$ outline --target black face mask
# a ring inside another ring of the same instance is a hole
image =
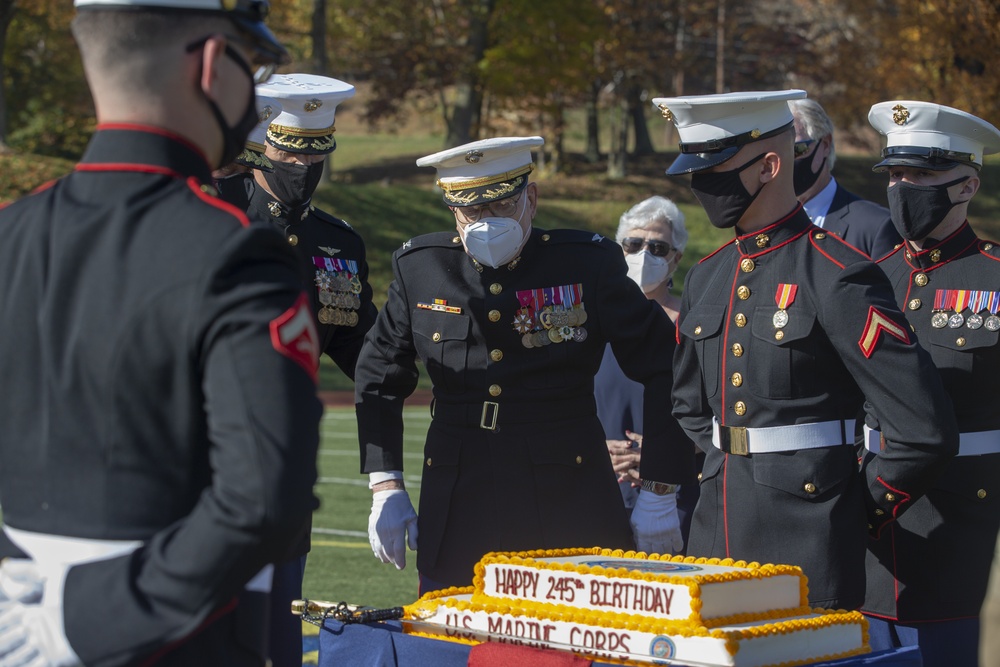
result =
[[[224,51],[245,73],[250,83],[250,91],[247,105],[242,116],[235,126],[229,126],[223,114],[215,101],[206,96],[206,100],[221,132],[223,140],[223,149],[220,161],[216,168],[228,165],[243,151],[247,138],[258,122],[255,100],[254,75],[247,64],[232,47],[227,44]]]
[[[922,240],[928,237],[957,203],[951,202],[947,189],[966,180],[968,175],[941,185],[922,186],[901,182],[888,188],[887,194],[892,222],[898,233],[906,240]]]
[[[711,223],[718,228],[731,228],[736,225],[763,189],[763,184],[752,196],[744,187],[740,178],[740,173],[762,159],[767,153],[763,153],[738,168],[721,172],[696,172],[692,174],[690,188],[705,210]]]
[[[816,153],[810,154],[810,156],[795,160],[793,164],[793,185],[796,196],[799,196],[811,188],[817,181],[823,170],[827,158],[825,156],[817,172],[811,171],[811,164]]]
[[[286,162],[273,161],[274,173],[263,172],[264,177],[274,196],[283,203],[293,208],[300,206],[310,200],[322,177],[324,160],[308,165]]]
[[[249,207],[249,203],[254,189],[254,179],[251,172],[245,173],[238,173],[216,180],[215,185],[219,193],[220,198],[245,212]]]

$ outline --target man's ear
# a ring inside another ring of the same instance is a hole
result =
[[[957,195],[957,203],[965,202],[971,200],[978,191],[981,185],[981,181],[978,175],[973,175],[963,182],[960,190]]]
[[[220,35],[214,35],[206,39],[201,51],[200,76],[199,84],[203,93],[211,100],[218,100],[221,94],[219,87],[219,76],[218,65],[220,58],[225,56],[226,39]]]
[[[538,194],[536,182],[532,181],[526,187],[526,193],[530,207],[530,213],[533,219],[535,215],[537,206],[537,194]]]
[[[773,180],[777,175],[782,164],[781,158],[778,153],[772,151],[765,154],[760,163],[759,174],[760,182],[767,183]]]

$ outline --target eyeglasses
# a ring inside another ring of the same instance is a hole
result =
[[[509,197],[486,204],[474,206],[458,207],[453,207],[452,210],[460,222],[471,223],[479,221],[483,215],[485,211],[490,210],[495,217],[512,217],[517,208],[520,196],[516,197]]]
[[[808,151],[810,146],[818,141],[815,139],[808,139],[806,140],[794,142],[794,154],[795,158],[803,157]]]
[[[679,249],[664,241],[656,240],[650,240],[634,237],[629,237],[622,240],[621,245],[626,254],[634,254],[640,252],[645,245],[651,255],[658,257],[664,257]]]
[[[237,36],[231,35],[223,35],[228,42],[236,43],[253,53],[253,64],[258,65],[256,71],[251,71],[251,66],[243,56],[227,42],[224,52],[238,64],[252,79],[255,85],[268,81],[275,71],[278,65],[269,54],[262,52],[252,44]],[[187,45],[186,51],[190,53],[202,48],[213,35],[209,35],[199,39]]]

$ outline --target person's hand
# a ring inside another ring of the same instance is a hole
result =
[[[368,530],[370,543],[374,554],[382,563],[393,563],[399,571],[406,567],[406,546],[415,551],[417,547],[417,515],[406,491],[401,488],[374,492]]]
[[[684,545],[677,508],[676,493],[658,495],[650,491],[641,490],[630,519],[631,526],[638,550],[648,553],[675,554],[682,550]]]
[[[28,559],[4,559],[0,565],[0,667],[79,667],[81,663],[66,639],[63,622],[62,591],[68,565],[54,562],[44,569]]]
[[[642,435],[626,431],[627,440],[607,440],[606,442],[618,482],[630,481],[633,487],[637,486],[642,482],[639,473],[639,466],[641,455],[641,449]]]

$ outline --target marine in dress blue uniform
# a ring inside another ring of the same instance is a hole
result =
[[[837,235],[872,258],[879,258],[891,251],[901,240],[891,222],[888,209],[874,202],[865,200],[843,187],[832,174],[836,160],[833,124],[819,102],[805,98],[790,101],[789,106],[792,112],[795,132],[794,184],[796,195],[812,222],[828,233]]]
[[[257,116],[257,123],[248,136],[243,150],[233,162],[213,172],[214,184],[221,198],[240,209],[246,211],[255,188],[254,170],[273,172],[273,165],[265,155],[264,143],[267,129],[271,122],[282,110],[281,103],[275,98],[257,93],[255,101]]]
[[[958,448],[955,421],[940,380],[926,352],[915,343],[883,273],[858,250],[812,224],[795,199],[790,171],[794,136],[787,100],[804,97],[803,90],[655,99],[654,103],[679,129],[682,152],[667,174],[692,173],[691,187],[717,227],[735,226],[735,238],[698,263],[686,276],[675,357],[674,415],[706,455],[688,554],[800,565],[809,580],[810,604],[834,608],[857,609],[864,599],[863,567],[867,534],[876,534],[911,505]],[[865,397],[885,416],[886,449],[859,470],[854,445],[855,422]],[[900,387],[920,388],[905,395]]]
[[[321,407],[314,394],[318,341],[297,277],[295,258],[271,230],[250,228],[246,215],[214,196],[210,163],[228,162],[243,143],[248,128],[233,117],[254,118],[252,76],[244,54],[253,42],[275,62],[283,52],[261,23],[266,3],[155,0],[115,4],[79,0],[75,30],[100,113],[98,130],[72,174],[0,211],[0,312],[5,324],[0,371],[13,390],[0,403],[0,494],[4,517],[0,646],[0,664],[62,665],[264,665],[259,629],[264,610],[244,587],[267,563],[284,558],[304,532],[317,503],[312,491]],[[227,79],[184,80],[183,90],[147,81],[117,84],[141,98],[125,112],[109,98],[108,66],[99,57],[105,48],[130,49],[128,63],[149,58],[177,58],[161,72],[195,71],[193,61]],[[139,117],[151,116],[169,127],[141,126]],[[143,39],[132,47],[112,26]],[[22,590],[9,587],[12,577],[22,577]],[[219,96],[230,84],[239,97]],[[266,591],[264,576],[252,588]]]
[[[888,173],[893,220],[906,242],[878,263],[892,282],[897,300],[922,346],[928,350],[944,381],[961,430],[959,455],[945,467],[941,476],[901,519],[869,543],[866,565],[868,584],[863,611],[870,616],[873,649],[919,644],[926,665],[977,665],[979,614],[987,588],[1000,519],[997,484],[1000,479],[1000,414],[997,410],[995,385],[1000,366],[1000,246],[979,238],[965,219],[969,203],[979,189],[983,155],[1000,151],[1000,130],[967,112],[927,102],[896,100],[874,104],[869,115],[870,123],[889,140],[876,171]],[[878,430],[870,432],[867,441],[873,457],[881,450]]]
[[[320,339],[320,349],[352,380],[364,337],[375,321],[376,309],[373,303],[365,245],[361,236],[346,222],[312,205],[312,195],[320,181],[327,156],[335,150],[335,117],[338,104],[354,95],[354,86],[329,77],[298,73],[275,76],[257,88],[258,93],[277,99],[282,109],[267,125],[262,156],[272,168],[255,170],[255,186],[247,213],[254,222],[279,230],[298,257],[302,285],[307,294]],[[301,620],[289,612],[291,601],[302,597],[302,580],[309,543],[304,539],[296,559],[276,566],[272,602],[271,662],[276,667],[297,667],[302,661]]]
[[[537,187],[527,179],[532,168],[531,149],[542,144],[541,137],[487,139],[423,158],[417,164],[436,167],[445,202],[455,211],[459,229],[412,238],[393,254],[394,277],[386,304],[366,340],[357,368],[356,392],[362,471],[369,473],[374,494],[369,530],[374,552],[384,561],[405,567],[405,543],[416,549],[423,590],[472,582],[474,564],[489,551],[558,548],[590,543],[628,550],[634,543],[596,412],[593,379],[609,341],[625,373],[645,386],[644,442],[667,442],[681,431],[662,407],[670,393],[673,325],[665,313],[628,279],[620,246],[599,234],[574,230],[546,230],[533,227]],[[419,358],[433,383],[432,419],[424,449],[419,515],[414,513],[400,479],[403,468],[402,402],[416,387]],[[692,479],[691,451],[671,451],[664,445],[649,458],[672,472],[658,481],[680,483]]]

